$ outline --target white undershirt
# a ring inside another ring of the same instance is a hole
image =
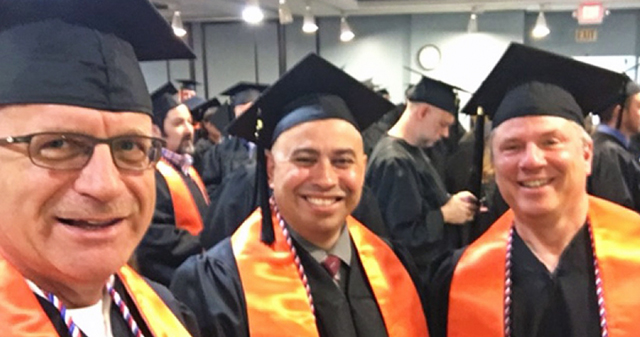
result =
[[[86,307],[71,309],[66,310],[74,322],[82,331],[87,337],[114,337],[111,330],[110,315],[111,298],[105,290],[103,293],[103,298],[96,303]],[[38,295],[46,299],[44,293],[39,287],[29,280],[26,280],[32,291]]]

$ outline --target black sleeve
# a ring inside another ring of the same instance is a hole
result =
[[[640,163],[634,158],[632,154],[625,149],[611,145],[607,142],[603,142],[595,145],[600,145],[600,148],[594,150],[594,155],[591,174],[588,181],[588,192],[596,196],[603,198],[639,212],[640,212]]]
[[[193,337],[200,337],[200,331],[194,313],[183,303],[177,300],[167,287],[147,279],[147,281],[150,286],[158,295],[185,327],[191,335]]]
[[[424,200],[419,189],[420,185],[416,178],[417,174],[411,162],[402,160],[383,160],[377,162],[367,170],[367,185],[370,186],[375,195],[383,215],[384,222],[387,226],[390,236],[404,245],[412,255],[416,264],[420,269],[424,269],[430,260],[434,258],[442,249],[444,233],[444,222],[442,213],[439,208],[432,207]]]
[[[201,255],[191,257],[176,271],[170,288],[177,298],[191,308],[194,312],[203,337],[249,337],[248,330],[246,304],[240,279],[229,239],[226,239],[206,253]]]
[[[204,227],[203,231],[200,235],[201,244],[205,249],[209,249],[224,239],[232,235],[235,231],[250,214],[254,211],[258,204],[254,186],[255,186],[255,165],[242,166],[235,172],[225,179],[216,192],[204,217]]]
[[[460,250],[446,252],[440,255],[431,263],[427,277],[426,293],[427,321],[431,337],[447,337],[447,327],[449,296],[451,283],[455,267],[465,249],[458,249]]]
[[[173,206],[169,189],[166,181],[162,175],[156,171],[156,205],[151,225],[136,250],[136,261],[141,274],[166,286],[170,283],[174,270],[191,255],[200,253],[203,249],[197,236],[193,236],[188,231],[176,228]]]

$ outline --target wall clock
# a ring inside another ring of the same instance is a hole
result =
[[[439,64],[441,59],[441,55],[440,51],[438,47],[432,44],[427,44],[421,48],[418,52],[417,56],[417,60],[419,65],[426,70],[432,70],[436,68]]]

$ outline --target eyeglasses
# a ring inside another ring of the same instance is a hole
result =
[[[164,140],[152,137],[137,135],[127,135],[104,139],[82,134],[58,132],[45,132],[13,137],[0,138],[0,145],[7,145],[21,143],[27,143],[29,157],[33,164],[40,167],[57,170],[76,170],[84,168],[90,160],[97,144],[108,144],[115,166],[124,170],[142,171],[153,167],[159,160],[161,156],[161,150],[166,144]]]

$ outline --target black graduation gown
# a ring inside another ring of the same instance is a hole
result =
[[[188,231],[176,228],[173,204],[168,185],[164,177],[156,170],[156,204],[151,224],[135,252],[137,268],[142,275],[165,286],[169,286],[174,270],[190,256],[200,253],[203,249],[198,236],[191,235]],[[207,206],[206,201],[200,190],[194,181],[177,170],[186,182],[199,210],[200,214],[205,214]]]
[[[152,282],[147,282],[160,297],[167,306],[186,328],[192,337],[199,337],[200,333],[195,316],[191,310],[185,305],[177,300],[165,286]],[[50,302],[43,298],[36,295],[37,298],[53,325],[60,337],[68,337],[68,327],[62,319],[59,312]],[[114,337],[135,337],[124,319],[117,306],[112,302],[110,309],[110,317],[112,332]],[[145,336],[153,336],[141,317],[131,298],[125,290],[123,285],[119,279],[116,279],[114,286],[116,290],[121,296],[131,311],[135,321],[138,325]]]
[[[246,304],[238,271],[231,245],[230,239],[226,239],[205,254],[188,259],[176,272],[171,288],[176,297],[190,307],[196,315],[203,337],[249,337],[247,322]],[[383,337],[387,335],[379,308],[374,298],[358,257],[353,246],[354,252],[348,274],[346,296],[333,282],[326,271],[307,253],[296,243],[299,255],[309,280],[315,305],[320,337]],[[397,254],[415,280],[410,261],[406,260],[407,255]]]
[[[600,337],[599,319],[591,243],[587,227],[585,225],[576,235],[562,253],[559,263],[554,273],[549,273],[545,266],[539,261],[518,235],[514,234],[512,257],[512,337]],[[438,267],[432,269],[433,274],[430,278],[429,291],[427,302],[427,314],[431,337],[446,337],[449,292],[454,269],[463,252],[462,248],[452,253],[442,255],[435,263]]]
[[[255,187],[255,181],[256,165],[254,164],[238,167],[235,172],[225,179],[213,196],[210,205],[205,214],[204,221],[204,229],[200,236],[202,244],[207,250],[231,235],[242,223],[259,205],[258,198]],[[352,213],[353,216],[379,236],[386,238],[387,234],[377,202],[370,189],[364,185],[360,203]]]
[[[211,200],[213,199],[215,191],[225,178],[241,166],[255,162],[255,150],[250,152],[246,141],[238,137],[231,136],[224,138],[222,142],[209,148],[202,156],[201,169],[201,176]]]
[[[425,271],[431,261],[442,252],[451,249],[459,248],[459,235],[453,226],[445,225],[440,207],[449,200],[449,196],[438,174],[431,164],[430,160],[421,149],[410,145],[403,140],[388,136],[380,140],[369,160],[366,173],[365,184],[370,187],[376,197],[390,236],[407,247],[421,273]]]
[[[396,106],[395,108],[385,114],[377,121],[364,130],[362,133],[365,155],[370,156],[378,141],[385,136],[387,132],[398,120],[405,109],[405,105],[401,104]]]
[[[594,145],[594,154],[592,168],[592,172],[588,179],[588,192],[593,195],[600,197],[634,210],[640,213],[640,162],[614,137],[608,134],[601,132],[597,132],[593,135]]]

